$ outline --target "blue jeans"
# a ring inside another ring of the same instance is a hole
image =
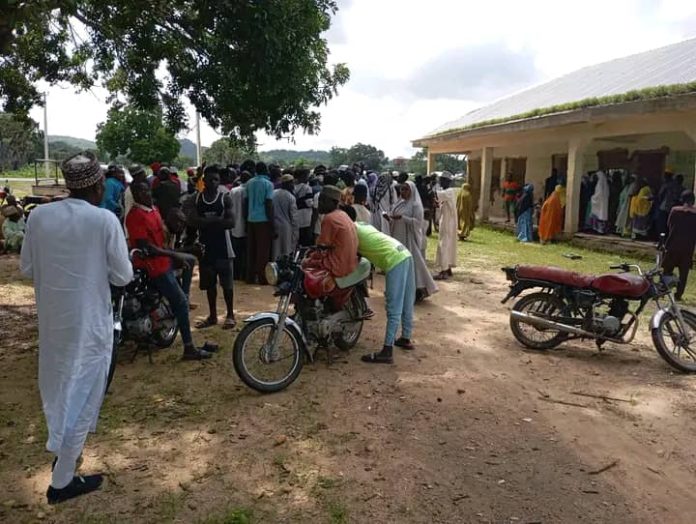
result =
[[[416,288],[413,258],[409,257],[387,272],[386,277],[385,299],[387,316],[387,322],[384,346],[393,346],[399,326],[401,324],[402,338],[411,339],[413,324],[413,316]]]
[[[189,314],[189,306],[187,297],[179,283],[172,269],[152,280],[153,283],[158,290],[167,300],[177,320],[183,342],[185,346],[190,345],[193,343],[190,325]]]

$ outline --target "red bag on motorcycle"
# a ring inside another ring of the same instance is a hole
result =
[[[304,287],[307,294],[310,298],[315,299],[329,295],[336,287],[336,283],[328,270],[322,268],[310,267],[306,267],[304,273]]]

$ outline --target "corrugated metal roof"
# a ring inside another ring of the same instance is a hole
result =
[[[542,84],[517,93],[470,112],[463,117],[445,124],[428,135],[431,136],[451,130],[464,128],[486,121],[511,117],[532,111],[595,97],[604,97],[652,87],[687,83],[696,81],[696,38],[672,45],[586,67]]]

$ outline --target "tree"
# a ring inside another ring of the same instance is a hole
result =
[[[466,160],[464,155],[439,154],[435,156],[435,166],[433,171],[449,171],[453,173],[466,173]],[[427,167],[427,149],[424,148],[414,154],[408,162],[408,168],[410,172],[418,174],[425,174]]]
[[[427,166],[427,158],[426,149],[421,149],[423,150],[418,151],[408,160],[407,164],[409,172],[414,173],[418,175],[422,175],[426,174]]]
[[[256,152],[252,149],[243,147],[228,138],[220,138],[211,144],[211,146],[203,152],[203,160],[208,164],[214,164],[227,165],[233,163],[240,163],[247,159],[256,157]]]
[[[347,157],[348,163],[363,163],[367,169],[380,170],[387,162],[384,152],[371,145],[359,143],[352,146],[347,152]]]
[[[336,147],[335,146],[331,148],[329,153],[331,166],[336,167],[344,164],[348,164],[348,150],[344,148]]]
[[[17,120],[13,115],[5,113],[0,113],[0,170],[15,170],[34,158],[39,157],[42,153],[42,148],[41,144],[43,135],[38,129],[38,125],[35,121],[28,119]]]
[[[179,153],[180,145],[173,132],[164,126],[162,111],[158,109],[151,111],[140,110],[131,105],[124,107],[115,107],[109,110],[106,121],[98,125],[96,139],[99,150],[107,152],[112,158],[122,155],[127,156],[131,161],[147,164],[158,162],[171,163]]]
[[[207,122],[235,140],[253,141],[255,131],[263,130],[279,138],[303,130],[311,134],[319,130],[320,116],[317,107],[328,102],[349,78],[349,71],[344,64],[327,67],[328,45],[322,34],[327,31],[337,8],[335,0],[231,0],[216,2],[205,0],[43,0],[35,2],[13,1],[0,3],[0,90],[6,110],[26,115],[32,106],[42,101],[34,82],[44,80],[52,84],[64,81],[83,89],[102,84],[112,93],[112,102],[120,95],[140,109],[154,110],[162,103],[169,128],[178,132],[187,124],[181,98],[185,95]]]

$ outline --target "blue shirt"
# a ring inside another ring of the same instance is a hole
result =
[[[122,209],[122,198],[125,189],[123,185],[117,178],[110,177],[105,180],[105,186],[104,195],[99,207],[107,209],[113,212],[119,217],[121,217]]]
[[[257,175],[247,182],[245,189],[245,196],[247,200],[248,209],[247,222],[257,223],[270,221],[266,211],[266,200],[272,200],[273,196],[273,186],[268,175]]]

